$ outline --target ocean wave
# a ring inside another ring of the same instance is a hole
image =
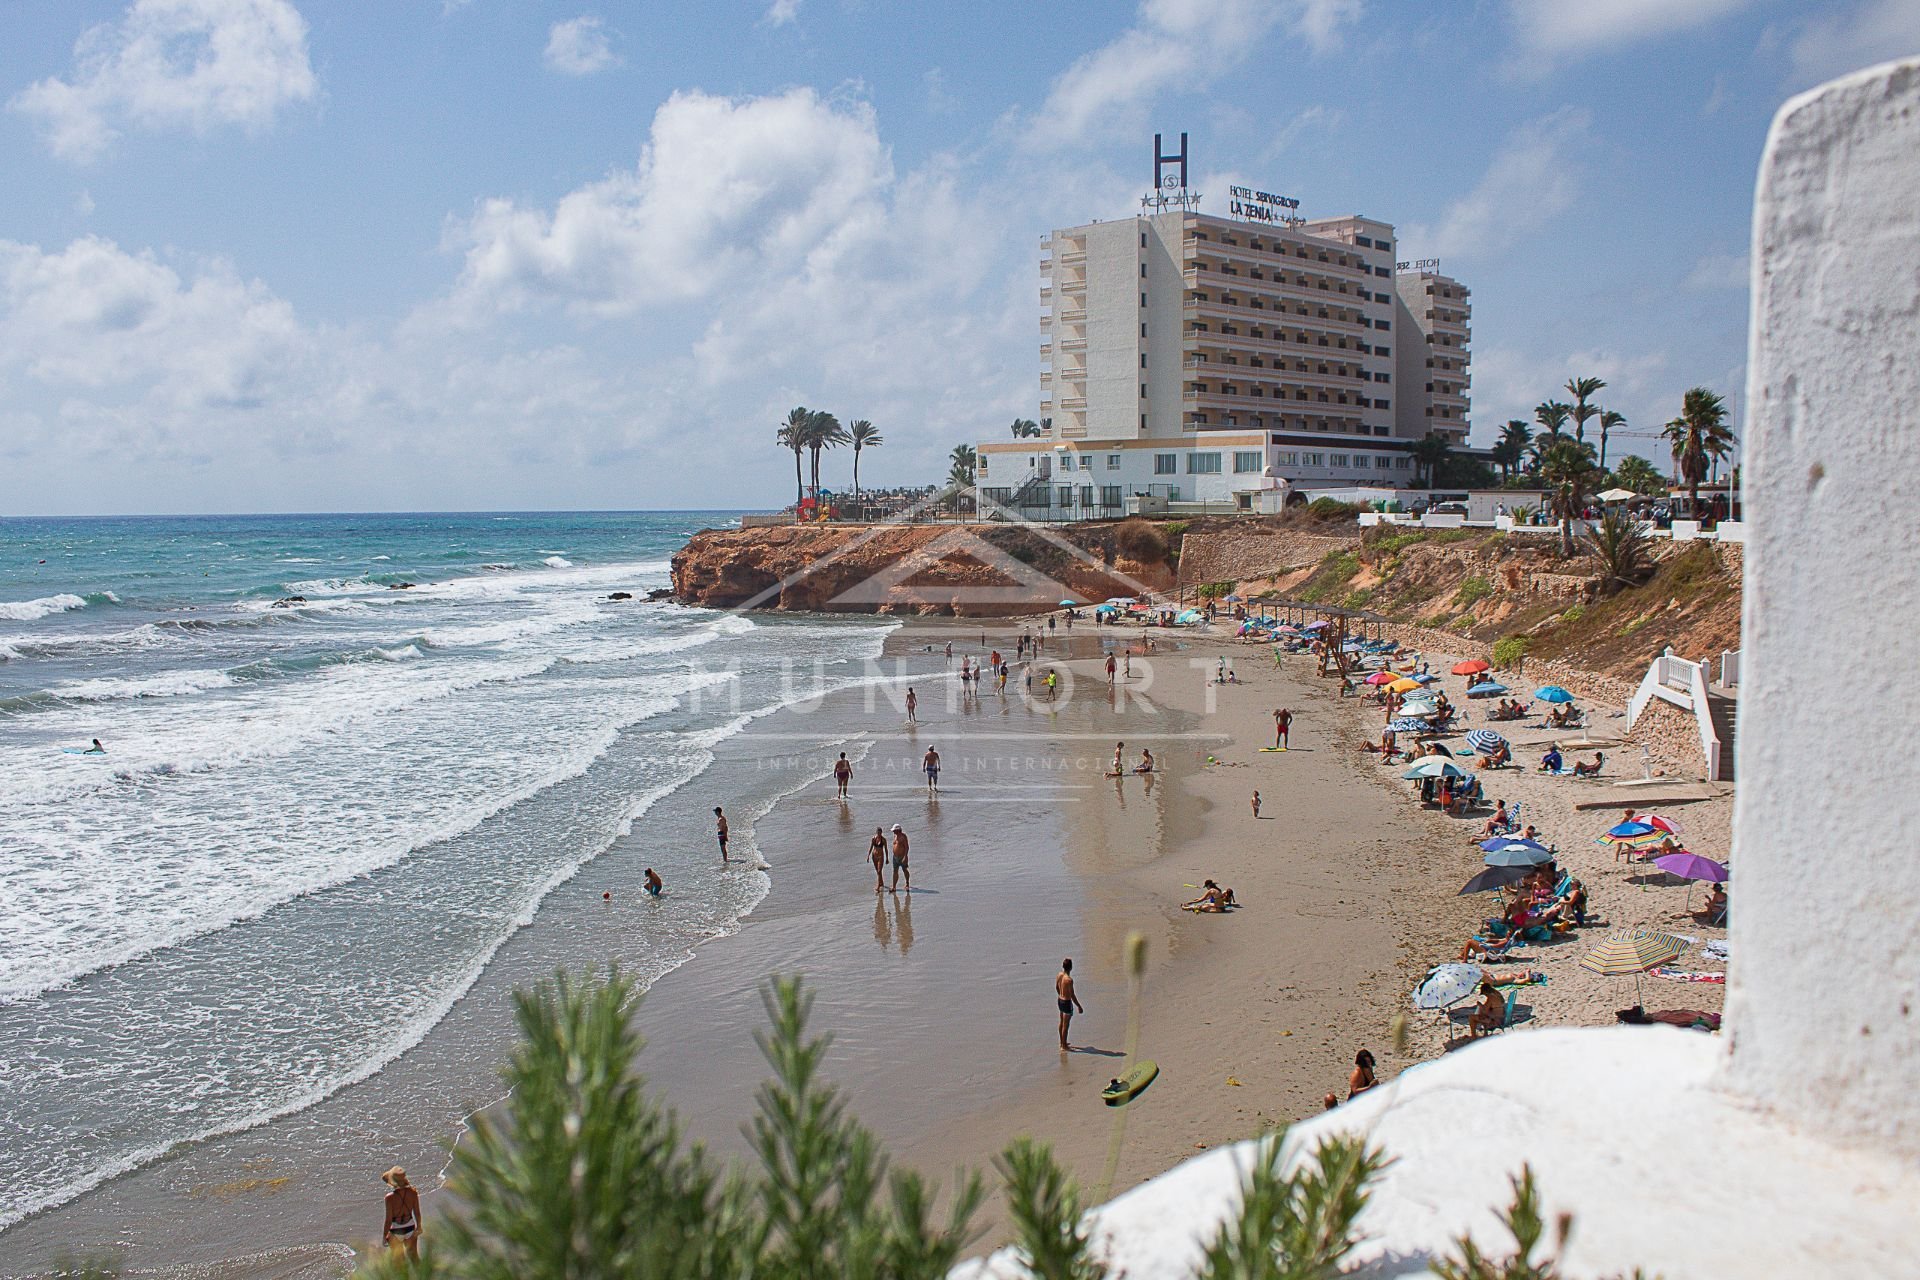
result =
[[[575,567],[572,562],[559,555],[549,555],[541,562],[550,568],[557,569],[565,569]]]
[[[105,702],[126,699],[175,697],[235,686],[236,680],[223,670],[184,670],[140,678],[97,678],[56,685],[45,691],[47,697],[67,702]]]
[[[69,593],[62,593],[56,595],[23,601],[9,602],[0,602],[0,619],[15,621],[31,621],[58,613],[85,608],[88,602],[80,596]]]

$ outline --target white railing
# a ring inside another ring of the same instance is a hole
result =
[[[1708,663],[1697,663],[1675,656],[1668,650],[1653,661],[1628,704],[1628,728],[1635,723],[1653,699],[1658,698],[1690,714],[1695,721],[1705,761],[1707,781],[1721,780],[1721,744],[1713,723],[1708,694],[1710,667]]]

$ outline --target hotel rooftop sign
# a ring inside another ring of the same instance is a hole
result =
[[[1300,207],[1298,199],[1269,193],[1240,186],[1230,186],[1229,214],[1250,221],[1278,224],[1296,220],[1292,213]]]

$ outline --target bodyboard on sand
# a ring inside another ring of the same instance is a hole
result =
[[[1283,752],[1288,751],[1287,747],[1282,746],[1280,747],[1265,747],[1257,749],[1262,753]]]
[[[1124,1105],[1146,1090],[1157,1077],[1159,1070],[1156,1063],[1150,1060],[1141,1060],[1121,1076],[1114,1080],[1101,1093],[1104,1104],[1111,1107]]]

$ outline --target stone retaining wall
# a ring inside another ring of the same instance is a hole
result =
[[[1228,581],[1236,582],[1276,576],[1287,571],[1319,563],[1329,552],[1355,550],[1359,544],[1358,537],[1324,535],[1288,530],[1261,531],[1251,530],[1211,533],[1192,532],[1183,536],[1180,553],[1180,572],[1182,583],[1195,584]]]
[[[1647,747],[1655,766],[1669,775],[1705,779],[1706,764],[1701,747],[1698,728],[1693,716],[1662,699],[1654,697],[1625,736],[1628,742]]]

